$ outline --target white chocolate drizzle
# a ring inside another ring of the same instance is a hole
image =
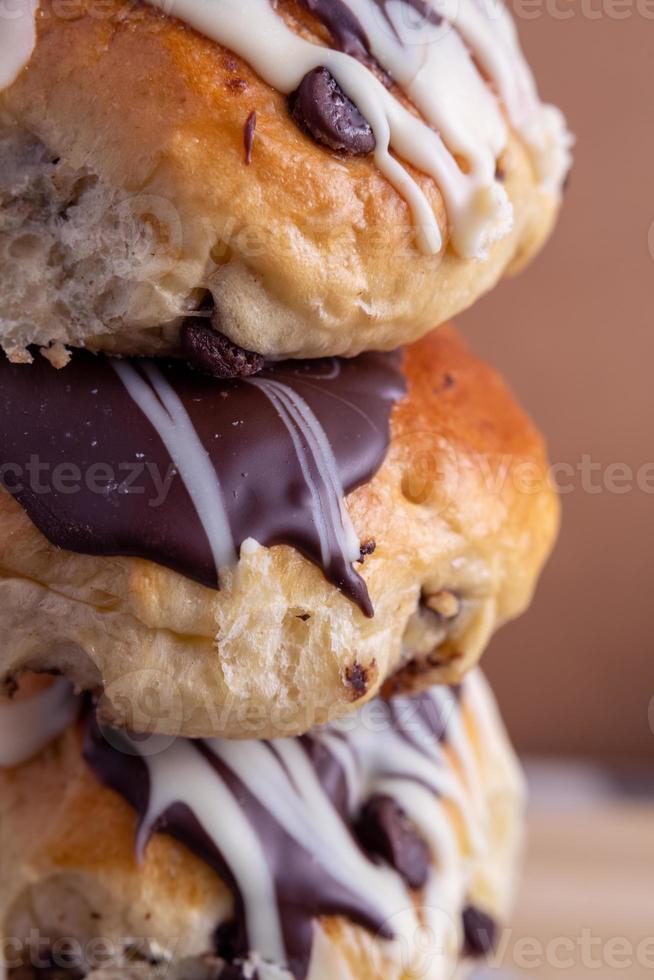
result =
[[[241,56],[269,84],[285,95],[294,91],[308,72],[325,66],[372,127],[376,140],[376,165],[410,205],[420,245],[426,253],[438,253],[443,244],[438,222],[428,199],[398,157],[434,179],[442,192],[448,212],[452,245],[463,257],[482,257],[490,244],[511,229],[512,211],[506,192],[496,177],[497,160],[507,143],[507,129],[498,99],[476,65],[481,66],[500,95],[513,125],[526,141],[545,191],[558,195],[570,162],[570,139],[560,112],[539,102],[533,78],[519,47],[514,25],[506,9],[491,0],[430,0],[429,5],[443,21],[438,27],[402,0],[345,0],[348,7],[362,25],[370,42],[371,53],[421,111],[424,121],[408,111],[366,66],[347,54],[308,41],[292,32],[268,0],[148,0],[152,5],[180,19]]]
[[[35,756],[60,735],[75,720],[79,707],[79,701],[69,683],[59,677],[46,689],[32,697],[21,700],[0,703],[0,768],[8,768],[21,765]]]
[[[30,60],[36,43],[36,12],[38,8],[38,0],[0,0],[0,91],[11,85]]]
[[[181,476],[209,541],[217,571],[237,564],[237,554],[218,475],[191,419],[179,396],[154,363],[142,361],[142,374],[132,362],[117,359],[110,362],[130,395],[161,438]],[[300,469],[311,497],[313,518],[320,544],[323,566],[329,568],[335,547],[345,562],[354,563],[360,556],[360,542],[349,516],[335,458],[325,431],[307,402],[288,385],[272,379],[252,378],[247,382],[261,391],[275,409],[290,436]]]
[[[465,681],[458,699],[450,689],[436,689],[417,698],[396,697],[390,705],[375,700],[354,715],[305,738],[268,741],[178,740],[173,743],[158,736],[131,744],[149,771],[150,798],[138,833],[138,851],[142,856],[150,838],[173,807],[181,805],[190,812],[229,867],[242,901],[251,957],[259,964],[269,964],[270,976],[290,978],[279,887],[287,868],[266,851],[267,827],[277,825],[297,846],[296,859],[307,863],[303,873],[318,881],[325,874],[345,889],[358,907],[373,909],[377,920],[384,924],[388,957],[402,963],[407,974],[420,963],[422,937],[428,934],[431,947],[447,953],[433,958],[424,975],[425,980],[446,980],[461,943],[460,913],[468,900],[476,865],[492,848],[490,814],[484,779],[486,760],[513,772],[514,764],[488,690],[480,675]],[[375,794],[395,798],[419,832],[431,853],[428,880],[418,901],[398,872],[386,863],[373,861],[361,850],[351,830],[362,808]],[[347,806],[344,814],[321,779],[310,745],[323,747],[340,769],[347,785]],[[309,980],[327,975],[314,945]],[[241,785],[267,816],[255,817],[237,784]],[[474,712],[474,745],[461,712]]]
[[[560,110],[540,102],[532,74],[522,54],[512,17],[499,0],[425,0],[436,16],[429,20],[406,0],[342,0],[365,31],[372,55],[423,115],[421,120],[412,113],[379,81],[370,69],[348,54],[311,42],[295,33],[268,0],[145,0],[169,16],[175,16],[244,58],[268,85],[287,95],[297,89],[307,72],[325,66],[369,123],[376,137],[375,164],[409,205],[421,250],[431,255],[443,248],[441,229],[431,203],[401,160],[434,179],[442,194],[448,214],[451,245],[463,258],[484,257],[490,244],[508,232],[513,222],[511,202],[497,176],[497,162],[507,143],[507,128],[499,97],[510,121],[525,141],[543,191],[558,197],[570,165],[572,141]],[[28,62],[35,43],[34,13],[19,6],[16,17],[0,19],[0,89],[9,85]]]
[[[166,447],[185,484],[210,545],[217,573],[223,568],[236,565],[237,560],[236,551],[217,473],[180,398],[158,368],[152,362],[145,362],[143,368],[150,385],[139,373],[131,362],[120,360],[111,360],[112,365],[128,392],[155,429]]]
[[[338,474],[338,469],[331,446],[323,428],[306,401],[289,386],[275,380],[251,378],[248,382],[263,392],[274,407],[289,433],[306,484],[311,494],[313,517],[320,543],[323,565],[329,566],[333,550],[330,542],[334,540],[344,559],[351,563],[360,558],[360,542],[352,523],[345,502],[345,493]]]

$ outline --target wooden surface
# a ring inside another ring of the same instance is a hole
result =
[[[621,977],[637,980],[654,977],[654,795],[644,790],[640,793],[617,792],[615,782],[590,769],[547,767],[535,774],[529,825],[529,840],[522,886],[511,928],[505,933],[495,960],[474,976],[476,980],[516,980],[529,977],[539,980],[592,980],[614,980]]]

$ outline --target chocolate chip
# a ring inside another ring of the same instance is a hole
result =
[[[395,869],[411,888],[420,889],[426,884],[429,872],[430,856],[427,846],[400,806],[391,796],[377,795],[371,798],[362,810],[355,829],[358,839],[366,851],[382,858]]]
[[[463,950],[465,955],[475,958],[481,958],[493,952],[497,938],[497,924],[492,917],[474,905],[468,905],[462,912],[464,936]]]
[[[367,541],[362,543],[360,549],[360,558],[358,559],[359,563],[363,563],[366,557],[374,553],[376,549],[376,542],[374,539],[370,539]]]
[[[306,131],[319,143],[337,151],[342,151],[352,155],[367,155],[375,151],[376,141],[372,128],[357,108],[345,94],[329,71],[322,66],[306,74],[298,89],[291,97],[290,104],[293,117],[300,127]]]
[[[225,379],[251,376],[261,371],[264,366],[264,358],[260,354],[241,348],[234,344],[223,334],[217,331],[203,319],[195,318],[186,321],[181,332],[181,339],[183,351],[191,366],[213,377]]]
[[[256,127],[257,117],[256,111],[252,111],[248,116],[244,126],[245,161],[248,166],[251,163],[253,146]]]
[[[354,691],[358,698],[362,697],[367,693],[369,680],[368,670],[356,661],[351,667],[346,668],[345,677],[348,684]]]

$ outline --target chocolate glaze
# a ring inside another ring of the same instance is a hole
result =
[[[312,946],[313,920],[322,915],[341,915],[376,933],[384,934],[384,924],[372,908],[368,908],[322,868],[285,831],[231,770],[212,754],[206,743],[200,740],[193,743],[233,792],[262,841],[275,883],[288,959],[288,967],[295,978],[303,978],[307,975]],[[218,873],[234,896],[234,921],[228,924],[228,940],[223,929],[216,932],[216,951],[237,964],[250,954],[243,902],[227,856],[223,855],[206,833],[188,806],[180,803],[170,807],[153,828],[154,832],[165,832],[186,846]],[[115,747],[118,743],[116,733],[112,732],[110,744],[92,714],[86,726],[84,749],[85,758],[98,777],[125,798],[142,817],[146,814],[149,783],[147,770],[142,760],[131,753],[123,755]],[[334,769],[336,762],[330,757],[326,781],[343,779]]]
[[[0,479],[51,543],[72,552],[108,556],[134,556],[152,560],[214,589],[219,587],[216,565],[207,535],[188,490],[157,431],[131,397],[109,359],[79,351],[61,372],[39,357],[29,366],[0,361]],[[312,480],[324,479],[301,431],[294,442],[272,401],[257,383],[280,383],[309,406],[327,439],[345,493],[370,480],[382,463],[388,447],[391,409],[406,391],[398,354],[369,353],[352,360],[327,359],[313,362],[286,362],[266,369],[255,381],[207,379],[177,362],[155,362],[160,373],[179,398],[216,473],[236,550],[247,537],[263,545],[288,544],[323,569],[324,574],[368,615],[373,615],[366,587],[332,533],[327,550],[321,548],[310,484],[298,456],[298,444],[305,452]],[[59,479],[64,464],[74,464],[77,481],[69,475],[65,487]],[[141,376],[155,363],[136,360],[129,364]],[[33,460],[41,467],[34,479]]]
[[[393,81],[375,59],[367,34],[358,18],[343,0],[300,0],[303,6],[313,14],[329,32],[334,47],[376,71],[388,85]],[[427,0],[401,0],[404,5],[412,9],[419,17],[435,26],[442,24],[442,17]],[[395,26],[388,12],[388,0],[374,0],[392,33],[398,37]]]
[[[370,44],[367,36],[359,20],[347,5],[340,0],[301,0],[302,5],[314,15],[327,29],[332,37],[335,46],[345,53],[360,60],[368,58],[370,54]]]
[[[306,131],[319,143],[335,151],[345,152],[351,155],[367,155],[375,151],[376,141],[372,129],[358,109],[344,93],[328,70],[323,67],[309,72],[303,79],[299,87],[290,100],[292,115],[300,127]]]
[[[427,692],[391,705],[378,699],[369,709],[379,733],[371,741],[384,747],[371,753],[360,741],[359,730],[340,729],[338,725],[293,740],[304,752],[333,811],[354,839],[379,840],[377,811],[378,795],[366,800],[367,787],[374,786],[375,780],[395,773],[430,790],[438,806],[438,752],[452,722],[446,703]],[[315,855],[304,848],[250,790],[237,769],[218,757],[217,742],[191,739],[184,744],[207,760],[217,780],[227,787],[261,844],[273,880],[289,970],[297,980],[307,977],[312,950],[314,920],[322,916],[341,916],[366,928],[380,938],[393,939],[393,930],[375,906],[376,896],[367,896],[354,880],[351,890],[333,876],[316,849]],[[171,835],[216,870],[234,896],[233,919],[218,926],[215,935],[216,952],[237,967],[251,954],[246,906],[233,865],[235,854],[223,854],[185,801],[172,804],[150,824],[149,804],[152,790],[147,761],[136,753],[128,736],[102,725],[91,707],[84,719],[84,757],[98,779],[124,797],[139,814],[141,825]],[[392,853],[385,847],[377,848],[371,860],[389,863],[413,889],[424,886],[430,873],[435,873],[429,849],[403,815],[398,801],[386,796],[403,821],[400,833],[395,825]],[[432,761],[434,784],[403,768],[407,742],[415,757]],[[333,749],[335,739],[346,753],[352,752],[361,800],[352,800],[352,784],[347,781],[341,755]],[[291,788],[287,804],[299,810],[303,809],[295,770],[285,770]],[[257,743],[270,762],[286,764],[277,742]],[[200,787],[203,799],[212,792],[210,781]],[[456,707],[456,697],[448,703]]]
[[[441,16],[427,0],[401,0],[404,5],[410,7],[419,17],[435,26],[439,26],[443,20]],[[375,0],[377,5],[383,13],[388,23],[392,28],[392,21],[388,13],[388,0]]]

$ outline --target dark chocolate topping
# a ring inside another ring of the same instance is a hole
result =
[[[349,7],[341,0],[301,0],[302,4],[326,27],[330,34],[334,44],[338,49],[364,63],[368,63],[371,58],[369,41],[367,35],[358,19]]]
[[[323,67],[309,72],[303,79],[298,89],[291,97],[291,111],[298,125],[305,130],[318,142],[336,151],[346,152],[352,155],[367,155],[375,151],[376,141],[372,129],[358,109],[345,94],[328,70]]]
[[[334,47],[359,61],[379,74],[386,84],[391,84],[392,80],[378,62],[373,54],[368,36],[358,18],[343,0],[301,0],[302,4],[319,20],[330,33]],[[417,18],[439,27],[443,19],[427,0],[402,0],[403,4],[413,10]],[[400,40],[394,23],[388,11],[388,0],[374,0],[388,28]]]
[[[456,701],[443,690],[436,698],[430,692],[399,700],[394,708],[380,699],[370,704],[358,727],[351,728],[351,720],[291,741],[250,743],[222,743],[218,740],[189,740],[163,744],[162,752],[184,753],[169,761],[159,752],[155,741],[146,745],[144,759],[136,755],[128,736],[101,726],[92,709],[85,717],[84,757],[98,778],[125,798],[139,814],[147,835],[161,830],[177,839],[218,872],[235,899],[233,918],[217,927],[214,952],[238,968],[252,952],[253,922],[248,920],[248,910],[279,917],[286,959],[284,964],[297,980],[306,978],[312,951],[314,921],[323,916],[342,916],[382,938],[393,939],[395,930],[384,915],[373,885],[360,882],[352,854],[372,869],[377,863],[357,848],[356,834],[361,825],[374,820],[383,830],[372,835],[383,847],[373,846],[412,889],[423,887],[430,873],[438,874],[429,852],[393,796],[376,794],[375,785],[389,778],[416,782],[431,793],[438,808],[439,769],[445,764],[440,744],[446,736],[444,716],[456,710]],[[246,825],[253,829],[263,853],[276,899],[277,911],[261,907],[262,895],[267,894],[266,884],[250,872],[240,879],[251,852],[242,834],[229,833],[229,840],[243,840],[241,853],[224,853],[193,810],[190,798],[176,800],[175,773],[183,771],[185,780],[195,771],[193,795],[212,812],[212,799],[227,789]],[[304,794],[312,784],[303,767],[307,762],[321,789],[326,824],[341,823],[350,842],[343,856],[324,849],[332,831],[323,833]],[[155,799],[172,801],[162,813],[150,812],[152,780]],[[421,762],[432,775],[425,781],[418,774]],[[411,891],[401,891],[401,901],[411,905]],[[297,827],[309,828],[304,844]],[[344,756],[351,757],[351,765],[344,767]],[[335,872],[334,861],[346,864]]]
[[[464,944],[463,952],[466,956],[474,958],[481,958],[493,952],[497,939],[497,925],[495,921],[490,915],[474,905],[468,905],[463,912]]]
[[[373,614],[365,584],[352,565],[359,552],[347,560],[336,528],[339,502],[324,461],[329,454],[345,494],[371,479],[383,461],[388,447],[392,405],[406,392],[398,354],[364,354],[355,359],[283,363],[267,369],[252,380],[221,381],[202,376],[178,362],[118,361],[79,351],[61,372],[39,357],[29,366],[0,361],[0,481],[18,500],[36,526],[56,546],[81,554],[132,556],[153,560],[211,588],[218,588],[215,553],[187,486],[160,435],[129,393],[115,365],[137,377],[160,412],[165,412],[151,378],[156,376],[186,412],[206,473],[216,473],[212,493],[221,497],[236,552],[244,540],[251,537],[263,545],[287,544],[298,549],[367,614]],[[176,438],[188,442],[188,433],[178,432]],[[304,422],[311,413],[314,428]]]
[[[313,942],[313,920],[323,915],[341,915],[376,933],[390,938],[382,919],[355,894],[338,882],[301,847],[250,792],[237,775],[212,753],[207,742],[198,740],[191,743],[194,749],[203,755],[230,789],[261,840],[275,885],[288,961],[286,965],[298,980],[306,976]],[[152,830],[167,833],[186,846],[217,872],[233,894],[235,902],[235,920],[229,924],[228,938],[223,928],[216,932],[216,952],[238,965],[250,953],[244,905],[237,880],[231,869],[230,855],[223,855],[187,805],[180,803],[170,807]],[[123,796],[143,818],[147,808],[142,806],[143,789],[148,783],[142,760],[132,754],[123,755],[111,745],[117,741],[113,731],[109,742],[94,717],[90,716],[85,735],[85,758],[100,780]],[[342,780],[336,759],[329,757],[330,767],[324,780]]]
[[[265,362],[263,356],[255,352],[246,350],[234,344],[222,333],[215,329],[207,318],[194,317],[185,321],[181,331],[181,342],[184,353],[191,366],[212,377],[221,379],[244,378],[260,373],[263,369]]]
[[[391,797],[383,795],[376,795],[370,799],[363,809],[356,827],[357,836],[366,851],[383,859],[397,871],[411,888],[418,889],[424,887],[428,878],[430,863],[430,856],[427,846],[407,817],[398,802]]]

